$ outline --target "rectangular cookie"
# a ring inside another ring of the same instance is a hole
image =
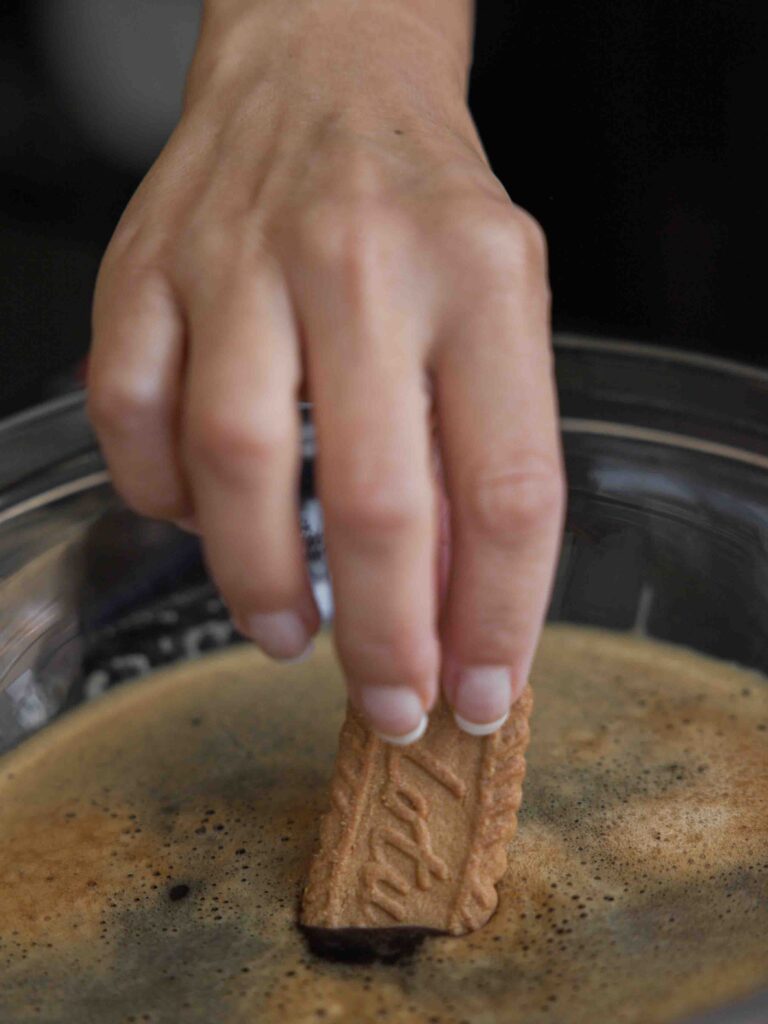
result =
[[[331,806],[321,824],[319,849],[311,864],[302,902],[301,923],[309,929],[369,929],[420,928],[459,936],[484,925],[498,905],[495,886],[507,868],[507,845],[516,830],[516,815],[521,801],[532,694],[528,686],[502,728],[490,737],[473,737],[459,730],[447,705],[441,701],[432,713],[425,737],[409,747],[396,747],[379,740],[350,705],[342,730],[331,790]]]

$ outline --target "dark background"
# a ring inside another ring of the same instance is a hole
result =
[[[549,236],[555,327],[691,348],[764,365],[768,364],[763,311],[765,284],[765,173],[756,156],[766,141],[766,25],[759,4],[734,0],[590,0],[586,3],[478,0],[478,25],[470,101],[492,164],[512,197],[541,220]],[[172,123],[199,8],[198,0],[5,0],[0,6],[0,414],[16,410],[70,385],[74,369],[87,349],[90,295],[100,255],[122,209]]]

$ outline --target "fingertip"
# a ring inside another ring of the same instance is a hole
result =
[[[426,729],[428,719],[420,698],[416,692],[408,687],[396,686],[369,686],[362,687],[359,691],[357,703],[376,735],[388,742],[398,745],[406,745],[414,742],[421,737]]]
[[[311,638],[306,648],[298,655],[294,657],[281,659],[282,663],[287,665],[303,663],[311,659],[315,652],[316,647],[314,642]]]
[[[509,710],[504,715],[492,722],[480,723],[473,722],[466,719],[456,712],[454,712],[454,720],[461,730],[472,736],[479,737],[483,737],[493,734],[505,724],[509,716]]]
[[[407,746],[413,744],[422,738],[427,729],[429,720],[427,714],[423,714],[422,718],[417,726],[408,733],[397,736],[390,735],[373,730],[376,735],[382,740],[392,745],[399,746]]]
[[[297,662],[310,656],[312,643],[310,632],[301,616],[291,609],[268,613],[254,613],[235,616],[234,621],[239,631],[254,642],[268,656],[283,662]]]
[[[499,728],[508,715],[513,699],[513,689],[510,669],[506,666],[478,665],[457,667],[454,676],[446,691],[458,723],[462,729],[475,735],[487,735]]]

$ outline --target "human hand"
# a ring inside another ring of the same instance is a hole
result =
[[[312,399],[319,447],[318,478],[335,599],[335,640],[353,700],[380,734],[405,742],[419,735],[441,682],[463,728],[482,733],[498,727],[525,684],[548,598],[561,529],[563,485],[552,372],[545,242],[535,221],[512,202],[490,169],[466,105],[469,15],[464,0],[430,11],[431,0],[362,6],[339,0],[277,4],[270,0],[210,0],[206,13],[180,124],[129,205],[104,256],[94,300],[94,339],[89,372],[89,409],[117,488],[131,506],[148,516],[195,523],[213,576],[240,627],[269,654],[285,659],[302,654],[319,624],[303,559],[297,512],[300,392]],[[451,511],[451,565],[442,612],[435,587],[438,505],[429,424],[432,412]]]

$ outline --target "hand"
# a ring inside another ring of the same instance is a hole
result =
[[[551,360],[545,243],[539,226],[511,201],[491,171],[466,105],[469,16],[458,1],[430,22],[427,1],[349,6],[342,0],[316,4],[221,0],[208,5],[179,126],[127,208],[105,256],[97,282],[88,406],[119,493],[145,516],[195,522],[213,575],[239,626],[275,658],[298,657],[319,627],[297,531],[298,397],[302,389],[312,399],[319,446],[318,480],[336,603],[335,635],[352,699],[380,733],[398,741],[416,738],[442,684],[463,728],[484,733],[496,729],[525,684],[546,606],[561,530],[563,487]],[[429,426],[432,411],[451,510],[451,565],[444,608],[439,612],[435,581],[438,507]]]

